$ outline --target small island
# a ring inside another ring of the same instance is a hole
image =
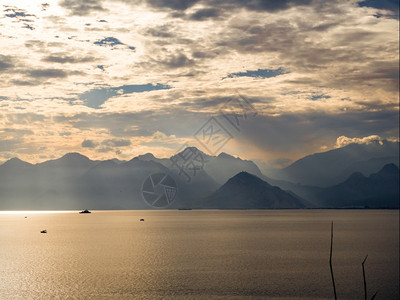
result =
[[[84,210],[79,212],[79,214],[87,214],[92,213],[88,210],[86,209]]]

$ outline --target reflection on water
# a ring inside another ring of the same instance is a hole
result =
[[[40,210],[28,211],[16,210],[18,211],[0,211],[0,215],[17,214],[27,215],[38,214],[49,214],[68,213],[74,213],[79,211],[69,211],[65,210],[59,211],[53,211],[49,210],[41,211]]]
[[[280,299],[333,299],[329,268],[330,220],[335,222],[333,262],[339,299],[363,299],[363,287],[361,263],[367,253],[366,273],[370,296],[379,288],[378,299],[399,299],[399,252],[398,211],[353,210],[349,211],[322,210],[294,211],[283,210],[269,211],[164,211],[95,211],[91,214],[83,215],[76,211],[64,213],[34,212],[0,213],[0,299],[44,299],[48,298],[103,299],[202,299],[206,298],[227,299],[257,298]],[[41,229],[47,229],[47,234],[40,234]]]

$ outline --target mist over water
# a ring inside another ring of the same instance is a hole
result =
[[[81,215],[76,212],[61,213],[29,213],[12,214],[0,212],[0,299],[47,299],[51,298],[96,299],[202,299],[206,298],[225,299],[260,298],[275,299],[334,299],[329,270],[330,221],[334,221],[333,265],[339,299],[364,299],[361,263],[367,253],[366,272],[369,296],[379,289],[377,299],[399,299],[399,210],[319,210],[175,211],[160,210],[156,211],[95,211],[91,214]],[[40,234],[41,229],[47,229],[47,234]]]

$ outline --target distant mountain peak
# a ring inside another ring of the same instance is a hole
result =
[[[390,164],[386,164],[378,173],[378,174],[381,173],[398,173],[399,171],[399,167],[397,166],[393,163],[388,163]]]
[[[172,156],[173,157],[179,155],[183,157],[185,157],[189,155],[189,153],[198,154],[199,154],[204,158],[210,158],[210,156],[200,150],[196,147],[193,146],[189,146],[187,147],[178,153]]]
[[[14,163],[25,162],[23,161],[17,157],[14,157],[10,159],[6,162],[13,163]]]
[[[135,158],[137,158],[141,160],[153,160],[157,158],[151,153],[145,153],[147,154],[139,155]]]
[[[368,178],[366,177],[360,172],[356,172],[352,173],[346,181],[343,181],[347,183],[352,183],[359,182],[361,180],[365,180]]]
[[[256,176],[247,172],[242,171],[231,178],[215,192],[205,200],[204,207],[209,208],[218,208],[239,209],[250,208],[254,209],[265,208],[303,208],[304,204],[296,196],[282,190],[278,187],[271,186],[270,184]]]
[[[227,153],[223,152],[222,152],[217,156],[220,158],[230,158],[237,159],[237,158]]]
[[[242,171],[237,174],[228,180],[225,185],[230,186],[230,185],[234,186],[251,185],[258,185],[269,186],[271,185],[267,182],[261,179],[257,176],[252,174],[245,171]]]
[[[30,166],[31,164],[22,160],[17,157],[14,157],[7,161],[2,165],[6,166],[10,166],[14,167],[23,166]]]
[[[255,179],[260,179],[261,181],[261,179],[254,175],[245,171],[242,171],[240,172],[231,178],[232,179],[250,180]]]

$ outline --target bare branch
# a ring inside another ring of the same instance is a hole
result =
[[[365,273],[365,269],[364,265],[367,259],[368,255],[366,255],[366,256],[362,263],[363,278],[364,286],[364,299],[367,300],[367,287]]]
[[[331,235],[330,252],[330,261],[329,259],[330,269],[331,275],[333,288],[334,294],[334,299],[337,300],[336,288],[335,283],[333,271],[332,264],[332,258],[333,240],[333,220],[331,223]]]

